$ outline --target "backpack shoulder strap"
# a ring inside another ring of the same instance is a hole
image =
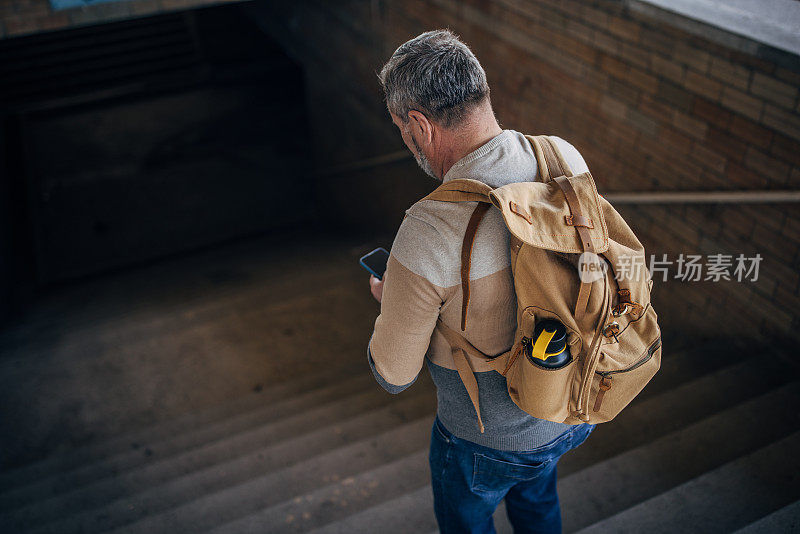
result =
[[[461,332],[465,331],[467,313],[470,296],[470,281],[471,255],[477,229],[485,214],[493,204],[489,197],[492,187],[480,181],[468,179],[455,179],[444,183],[422,200],[436,200],[450,202],[458,202],[477,201],[478,203],[471,215],[466,228],[462,244],[461,256],[462,310],[461,319]],[[440,317],[437,322],[438,329],[446,339],[451,348],[455,366],[476,411],[480,432],[484,433],[484,426],[481,417],[478,398],[478,387],[473,369],[466,355],[467,352],[484,360],[489,358],[474,347],[460,334],[446,326]]]
[[[470,295],[469,273],[471,266],[471,254],[475,236],[479,225],[485,214],[492,205],[489,194],[494,188],[478,180],[468,179],[454,179],[443,183],[432,192],[421,200],[436,200],[450,202],[459,202],[474,201],[478,202],[469,220],[463,239],[461,253],[461,277],[463,298],[462,303],[462,311],[461,330],[464,331],[466,326],[466,318]]]
[[[476,348],[460,334],[446,325],[439,316],[435,327],[445,338],[451,348],[451,351],[456,369],[472,403],[477,415],[480,433],[483,433],[485,429],[482,421],[479,404],[479,399],[478,386],[473,367],[470,363],[467,354],[474,356],[481,359],[486,359],[488,357]]]
[[[471,254],[475,236],[479,225],[483,217],[492,204],[480,202],[475,208],[471,216],[466,229],[462,245],[461,258],[462,305],[461,330],[465,332],[467,312],[470,295],[470,289],[469,276],[471,265]]]
[[[571,177],[572,173],[561,152],[548,136],[544,135],[534,136],[526,135],[526,137],[532,144],[537,161],[539,172],[543,182],[546,183],[559,176],[564,176]]]
[[[591,220],[584,216],[579,200],[574,188],[568,179],[572,174],[569,167],[558,148],[548,136],[526,136],[532,144],[536,155],[541,177],[543,182],[554,181],[565,195],[570,214],[565,222],[575,228],[579,235],[585,252],[597,253],[587,228],[592,227]],[[591,290],[592,284],[582,280],[574,312],[577,321],[583,320]]]
[[[475,347],[459,333],[446,325],[439,316],[435,327],[447,341],[451,348],[455,366],[461,380],[475,409],[478,420],[480,432],[483,433],[485,429],[482,421],[479,403],[479,395],[477,381],[474,375],[474,369],[467,355],[475,357],[488,363],[495,370],[505,375],[502,369],[508,370],[507,362],[512,355],[511,349],[495,356],[487,355]]]
[[[443,183],[421,200],[437,200],[451,202],[457,202],[474,201],[490,203],[489,193],[494,189],[487,184],[477,180],[467,179],[454,179]]]

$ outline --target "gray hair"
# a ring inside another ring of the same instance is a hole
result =
[[[448,128],[459,124],[465,117],[470,108],[486,99],[490,93],[484,70],[470,49],[454,34],[448,30],[437,30],[424,33],[402,44],[393,54],[380,71],[379,78],[385,94],[388,110],[408,122],[408,111],[417,110]]]

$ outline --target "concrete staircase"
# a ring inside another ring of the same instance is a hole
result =
[[[367,533],[436,532],[426,455],[435,405],[434,388],[425,370],[413,387],[394,397],[384,392],[373,381],[364,358],[288,380],[241,398],[121,437],[69,451],[0,474],[0,533],[177,533],[181,532],[248,533],[262,532]],[[599,426],[585,444],[564,456],[559,464],[559,487],[565,532],[785,532],[800,529],[800,381],[795,370],[779,361],[717,345],[688,350],[670,350],[668,343],[660,373],[615,421]],[[498,532],[512,532],[501,505],[496,514]]]

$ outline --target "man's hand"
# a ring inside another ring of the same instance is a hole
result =
[[[371,292],[374,297],[379,303],[381,302],[384,280],[379,280],[378,278],[371,274],[369,280]]]

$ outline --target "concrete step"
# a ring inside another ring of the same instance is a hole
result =
[[[349,477],[336,484],[319,488],[306,494],[229,522],[211,530],[212,534],[243,534],[269,532],[276,534],[306,532],[318,526],[341,519],[360,509],[416,491],[428,485],[429,475],[427,448],[353,477]],[[420,434],[430,435],[432,419],[426,419],[420,430]],[[410,532],[403,526],[403,532]],[[386,528],[380,532],[389,532]]]
[[[423,418],[394,428],[377,436],[309,458],[292,466],[217,492],[208,494],[187,504],[160,514],[149,516],[138,522],[113,530],[115,534],[197,532],[218,526],[224,531],[241,533],[255,531],[281,532],[287,528],[293,531],[320,515],[324,518],[335,518],[339,514],[346,514],[374,500],[384,500],[387,487],[402,493],[424,484],[428,475],[425,446],[425,441],[430,434],[432,414]]]
[[[319,389],[327,389],[334,377],[348,376],[355,372],[368,373],[361,362],[348,362],[333,369],[327,369],[313,375],[270,386],[255,394],[175,419],[117,438],[54,456],[43,461],[0,474],[0,511],[18,508],[45,496],[49,496],[92,481],[96,476],[98,463],[105,463],[110,459],[122,460],[123,465],[130,467],[148,462],[156,449],[160,449],[162,457],[168,449],[162,442],[172,440],[178,435],[197,435],[196,429],[241,416],[271,403]],[[669,387],[685,367],[695,365],[696,358],[688,351],[675,353],[665,358],[661,371],[640,396],[645,397]],[[702,361],[702,368],[696,373],[725,363],[718,356],[719,352],[712,351]]]
[[[381,433],[423,417],[428,417],[435,411],[435,397],[431,391],[421,390],[415,395],[402,395],[388,402],[368,393],[346,400],[351,403],[349,418],[341,419],[345,412],[316,423],[308,412],[297,415],[297,422],[305,426],[306,432],[282,432],[274,424],[272,429],[256,429],[247,436],[254,446],[248,446],[249,452],[242,453],[243,447],[229,440],[165,462],[148,470],[138,470],[104,482],[91,488],[92,493],[82,492],[69,500],[89,509],[68,515],[70,501],[61,500],[59,509],[49,517],[51,522],[36,528],[27,528],[30,534],[53,532],[61,533],[98,532],[141,520],[150,515],[163,513],[211,493],[219,492],[300,463],[309,464],[316,457],[358,442],[364,448],[372,447],[372,441]],[[277,485],[272,493],[276,498],[289,488]],[[322,476],[335,474],[329,470],[317,471]],[[259,500],[262,506],[266,503],[263,496]],[[174,476],[165,481],[165,473]]]
[[[373,378],[368,370],[340,382],[330,383],[324,387],[261,406],[257,409],[236,415],[232,414],[226,418],[201,427],[164,437],[160,442],[144,442],[138,448],[129,447],[108,458],[99,457],[97,461],[78,468],[54,474],[3,494],[0,498],[5,507],[4,516],[22,507],[34,506],[41,501],[132,469],[162,462],[176,455],[190,454],[199,447],[250,431],[257,427],[289,418],[296,428],[303,428],[299,415],[305,410],[315,410],[327,404],[366,391],[382,393],[376,389]]]
[[[797,409],[800,398],[800,382],[795,381],[653,441],[572,474],[559,481],[559,491],[564,518],[564,532],[573,532],[591,525],[718,467],[723,464],[783,438],[800,428],[800,413]],[[585,445],[592,447],[591,436]]]
[[[746,359],[746,353],[732,349],[730,343],[708,343],[703,345],[685,349],[672,351],[668,345],[665,346],[660,369],[653,378],[645,387],[635,399],[642,400],[662,393],[685,382],[688,378],[701,376]]]
[[[582,534],[625,533],[647,532],[651,534],[680,532],[709,534],[730,532],[800,498],[800,430],[780,440],[730,462],[657,496],[652,498],[580,531]],[[774,532],[786,532],[779,524]]]
[[[156,444],[173,437],[177,434],[190,433],[199,428],[302,394],[330,386],[332,377],[348,376],[355,372],[364,374],[366,361],[349,361],[310,375],[296,377],[279,383],[266,385],[257,391],[226,403],[222,403],[153,425],[110,440],[106,440],[90,446],[82,447],[54,455],[41,461],[0,473],[0,511],[19,504],[15,499],[7,494],[33,482],[37,482],[57,472],[74,471],[81,467],[132,449],[143,451],[152,444]]]
[[[328,524],[310,531],[311,534],[349,534],[357,532],[379,532],[386,534],[397,532],[401,529],[405,532],[421,533],[426,532],[438,532],[437,526],[433,509],[433,495],[430,483],[422,487],[393,499],[358,512],[339,521]]]
[[[63,487],[69,489],[82,482],[82,469],[90,465],[95,466],[99,461],[126,455],[129,466],[147,462],[155,448],[161,449],[161,443],[173,439],[176,435],[193,434],[195,430],[251,412],[269,404],[329,386],[334,377],[348,376],[355,372],[366,374],[364,364],[359,360],[326,369],[312,375],[299,377],[282,383],[271,385],[260,391],[242,398],[160,423],[117,438],[55,455],[43,461],[0,473],[0,511],[22,506],[43,495],[51,495],[59,491],[59,481],[52,477],[58,472],[58,479],[67,480],[62,476],[69,472],[71,476]],[[722,351],[709,350],[703,359],[698,360],[689,350],[671,353],[664,357],[661,370],[640,395],[643,398],[667,389],[680,378],[685,369],[692,366],[695,373],[707,372],[729,361],[721,357]]]
[[[56,474],[0,495],[0,503],[15,511],[0,515],[0,524],[26,526],[26,532],[93,532],[119,526],[121,531],[143,532],[158,527],[158,517],[181,530],[184,524],[199,526],[182,510],[194,510],[197,502],[214,503],[214,496],[267,477],[277,468],[303,464],[304,459],[353,441],[338,441],[329,423],[371,410],[384,411],[380,399],[392,398],[377,388],[364,362],[359,376],[337,385],[328,385],[334,377],[321,373],[313,378],[320,387],[308,392],[309,378],[275,387],[278,393],[267,390],[259,394],[274,401],[266,408],[262,405],[245,412],[218,409],[215,415],[187,417],[181,432],[171,435],[167,426],[150,433],[162,443],[144,441],[136,451],[123,439],[112,441],[123,450],[114,453],[114,447],[106,443],[111,457]],[[635,401],[614,421],[600,426],[593,434],[594,447],[582,447],[564,457],[558,469],[563,476],[648,441],[785,382],[789,378],[769,365],[756,367],[716,345],[704,349],[700,358],[694,350],[665,355],[661,370]],[[246,500],[225,510],[241,510],[237,515],[218,514],[218,521],[207,515],[206,525],[217,525],[222,521],[258,523],[270,506],[262,499],[259,506],[248,510]],[[427,414],[433,411],[433,388],[427,373],[423,373],[415,387],[402,395],[428,395]],[[356,430],[344,432],[360,440],[374,423],[363,423],[367,414],[343,423]],[[327,521],[331,515],[321,511],[305,511],[298,515],[291,513],[298,525],[316,517]],[[380,508],[384,502],[371,493],[363,511],[369,517],[372,507]],[[273,487],[269,502],[287,500],[281,485]],[[424,479],[410,482],[414,489],[429,489],[426,459]],[[270,452],[286,444],[292,444],[277,456],[267,452],[267,466],[262,458],[265,444]],[[406,497],[392,486],[386,499]],[[429,431],[418,444],[427,454]],[[740,388],[742,372],[748,375],[748,389]],[[375,427],[373,434],[400,423],[396,420],[391,425]],[[270,442],[283,434],[298,437]],[[310,521],[308,527],[323,526],[319,521]],[[348,520],[337,508],[337,519]],[[142,447],[150,451],[150,456],[142,455]],[[429,520],[433,513],[428,499]],[[291,456],[297,450],[307,455]],[[411,522],[413,512],[404,516]],[[308,430],[308,437],[298,434]]]
[[[333,442],[343,433],[345,438],[386,427],[384,420],[400,423],[407,407],[425,407],[420,415],[432,413],[435,408],[435,399],[429,379],[421,379],[421,387],[413,394],[394,397],[374,386],[370,389],[272,423],[252,428],[179,454],[156,461],[33,504],[4,516],[14,523],[25,525],[29,528],[47,521],[57,521],[60,533],[70,531],[67,525],[98,524],[97,516],[104,517],[110,522],[119,522],[129,516],[140,516],[144,510],[163,509],[171,502],[176,504],[193,497],[199,486],[184,483],[186,478],[192,479],[195,473],[218,470],[215,466],[228,463],[242,456],[251,455],[267,446],[307,436],[316,430],[328,442]],[[254,475],[228,466],[225,471],[229,477]],[[204,484],[222,483],[226,478],[222,472],[216,472]],[[116,514],[108,514],[109,510],[92,510],[116,500]],[[159,485],[176,486],[177,490],[172,493],[160,491]],[[153,488],[158,497],[147,499],[147,493]],[[150,507],[141,506],[140,497],[151,503]],[[81,509],[88,512],[75,516]],[[145,491],[144,497],[136,494]]]
[[[779,532],[795,534],[800,533],[800,500],[787,505],[740,529],[736,530],[734,534],[771,534]]]
[[[690,424],[711,416],[731,406],[765,393],[789,380],[781,365],[766,364],[754,369],[752,365],[756,360],[745,360],[728,366],[707,375],[682,377],[686,382],[679,386],[643,400],[637,399],[614,420],[597,426],[586,444],[564,455],[559,462],[559,476],[563,478],[582,469],[643,445]],[[432,530],[436,528],[429,485],[415,493],[413,497],[403,495],[395,500],[379,504],[334,524],[321,528],[319,532],[346,532],[369,531],[371,525],[384,523],[384,531],[393,517],[400,517],[414,524],[425,525]],[[497,532],[510,527],[502,505],[495,514]],[[748,372],[749,377],[748,388],[741,388],[741,375]],[[417,532],[428,530],[421,526]]]
[[[337,290],[343,281],[353,278],[353,265],[360,254],[350,251],[343,253],[338,243],[303,240],[298,234],[297,246],[279,244],[270,238],[262,241],[264,249],[257,252],[262,258],[242,263],[230,255],[224,258],[178,258],[169,266],[163,263],[120,274],[116,282],[106,279],[63,289],[62,295],[53,297],[49,303],[33,309],[27,320],[10,328],[0,330],[0,346],[12,353],[23,350],[31,356],[40,356],[42,351],[52,350],[52,341],[57,338],[59,350],[70,352],[74,348],[85,347],[87,343],[114,343],[119,346],[137,345],[153,338],[168,337],[185,328],[217,321],[234,310],[236,315],[291,310],[299,301],[315,300]],[[228,283],[211,280],[220,273],[232,273],[233,279]],[[312,268],[321,256],[326,259],[324,269]],[[92,303],[86,305],[87,291]],[[298,265],[306,267],[299,271]]]
[[[642,399],[637,398],[612,421],[598,425],[591,434],[591,447],[581,447],[564,456],[559,465],[560,473],[564,475],[594,464],[614,455],[645,444],[669,433],[678,430],[737,404],[765,393],[790,381],[793,377],[785,372],[785,366],[775,361],[763,361],[757,357],[733,364],[711,373],[696,377],[689,375],[682,377],[683,383],[675,385],[663,394]],[[746,388],[743,381],[743,376],[747,377]]]
[[[365,532],[377,532],[379,528],[383,534],[402,534],[406,532],[426,532],[430,534],[439,534],[439,530],[431,507],[430,513],[419,516],[406,517],[398,510],[387,510],[383,521],[379,518],[369,516],[364,518]],[[506,514],[505,504],[503,500],[498,506],[494,515],[494,521],[496,534],[515,534]],[[405,503],[404,497],[415,503],[424,502],[427,498],[428,502],[433,498],[429,487],[421,489],[395,500],[403,510],[410,507]],[[310,534],[348,534],[355,531],[345,529],[340,522],[330,524],[318,529],[314,529]],[[426,491],[429,495],[427,497],[423,496]],[[412,527],[405,530],[405,525]]]

